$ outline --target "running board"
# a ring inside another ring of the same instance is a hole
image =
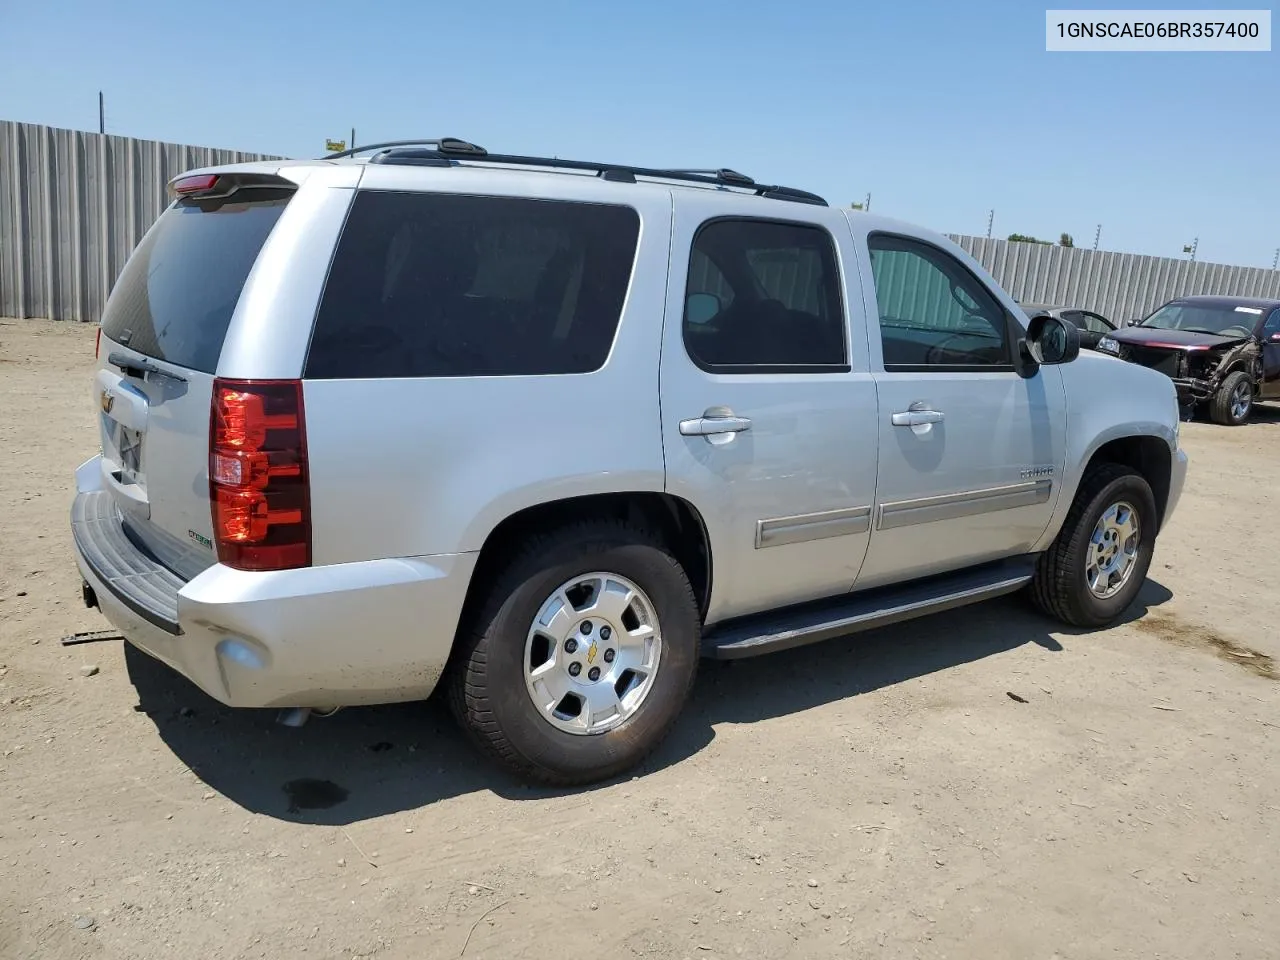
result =
[[[727,660],[761,655],[884,626],[948,610],[1015,592],[1032,579],[1037,557],[1025,556],[909,583],[851,594],[724,622],[711,628],[704,636],[702,650],[705,657]]]

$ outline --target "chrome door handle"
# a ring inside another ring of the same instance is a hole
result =
[[[684,436],[698,436],[709,437],[737,433],[749,430],[752,422],[749,418],[733,416],[706,416],[679,421],[679,433]]]
[[[894,426],[902,426],[911,427],[938,423],[944,421],[944,414],[940,411],[925,409],[914,409],[902,412],[894,412],[891,416],[891,421]]]

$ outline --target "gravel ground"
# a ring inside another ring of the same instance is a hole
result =
[[[1280,409],[1259,409],[1255,423],[1235,430],[1194,422],[1183,429],[1193,464],[1183,505],[1159,544],[1150,580],[1123,626],[1088,634],[1061,630],[1016,598],[733,666],[706,663],[684,720],[638,777],[582,791],[528,790],[476,758],[436,703],[350,710],[294,731],[273,726],[270,714],[229,711],[117,640],[64,648],[60,636],[109,626],[81,604],[66,522],[75,466],[96,451],[90,385],[93,327],[5,320],[0,330],[0,829],[0,957],[83,958],[263,957],[376,958],[730,957],[1251,958],[1280,955],[1280,752],[1273,567],[1279,535]]]

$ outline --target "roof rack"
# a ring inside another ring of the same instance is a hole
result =
[[[370,163],[436,166],[449,166],[460,160],[476,160],[488,163],[570,170],[591,171],[603,179],[618,182],[635,183],[637,176],[702,184],[724,188],[750,189],[756,196],[827,206],[826,199],[807,191],[776,185],[762,185],[742,173],[726,168],[714,170],[639,167],[627,165],[490,153],[482,147],[464,140],[447,138],[393,141],[359,146],[327,155],[323,159],[338,159],[373,150],[381,151],[370,159]]]
[[[457,138],[446,137],[437,139],[420,139],[391,141],[355,146],[345,150],[325,155],[322,160],[331,160],[354,156],[359,153],[377,149],[401,147],[432,147],[442,152],[462,156],[484,156],[487,152],[484,148]]]

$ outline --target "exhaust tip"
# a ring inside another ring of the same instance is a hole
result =
[[[286,708],[279,711],[277,715],[277,723],[280,725],[293,728],[298,728],[304,725],[307,721],[311,713],[311,708],[299,707],[293,708]]]

